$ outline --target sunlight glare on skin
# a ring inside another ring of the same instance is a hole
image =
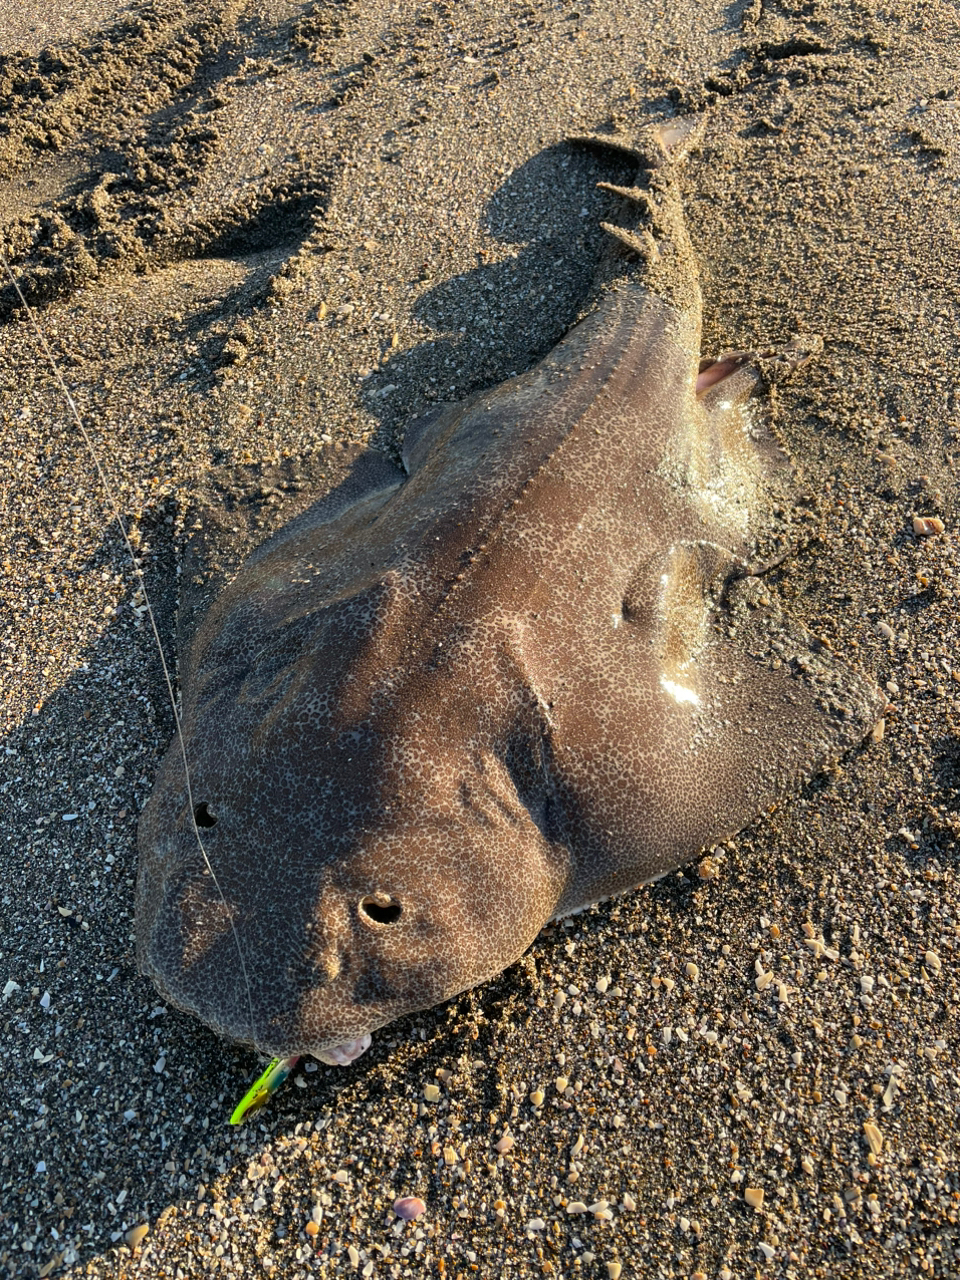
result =
[[[700,706],[700,697],[696,692],[681,685],[669,679],[665,676],[660,676],[660,687],[667,693],[679,704],[689,704],[695,706]]]

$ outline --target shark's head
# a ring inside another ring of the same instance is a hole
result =
[[[188,794],[179,744],[173,743],[141,821],[137,916],[138,961],[166,998],[232,1040],[248,1043],[269,1056],[312,1055],[328,1062],[348,1062],[369,1044],[371,1032],[404,1015],[433,1006],[499,972],[523,953],[554,909],[562,888],[564,859],[546,835],[535,806],[521,801],[512,771],[495,752],[452,747],[443,714],[390,736],[372,726],[313,725],[304,737],[277,707],[257,721],[239,749],[234,728],[187,734],[192,793]]]

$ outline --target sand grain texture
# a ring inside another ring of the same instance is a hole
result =
[[[815,535],[769,584],[791,611],[888,688],[886,735],[687,872],[544,933],[524,963],[451,1005],[391,1026],[353,1069],[304,1072],[239,1132],[224,1125],[256,1064],[159,1002],[134,969],[131,936],[136,821],[172,727],[140,600],[89,461],[8,289],[0,290],[0,796],[3,1112],[0,1122],[0,1268],[16,1275],[370,1274],[599,1275],[654,1277],[956,1275],[958,1246],[958,715],[960,711],[956,508],[960,418],[960,22],[952,4],[826,5],[800,17],[787,5],[511,4],[157,3],[88,6],[81,17],[0,5],[0,237],[103,452],[172,648],[184,527],[197,497],[214,497],[225,513],[219,571],[336,477],[329,445],[371,441],[395,454],[406,420],[433,400],[456,398],[532,365],[578,315],[603,246],[597,222],[617,211],[594,184],[630,176],[561,140],[673,110],[710,110],[710,131],[685,174],[687,212],[705,293],[705,352],[822,332],[826,355],[774,397],[777,427],[799,466],[797,519]],[[391,1205],[420,1196],[427,1213],[400,1223]],[[915,537],[914,515],[942,519],[944,532]]]

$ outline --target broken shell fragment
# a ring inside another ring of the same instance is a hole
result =
[[[146,1237],[149,1231],[149,1224],[142,1223],[129,1229],[124,1236],[124,1241],[130,1249],[134,1250],[141,1244]]]
[[[938,517],[927,517],[915,515],[912,520],[913,532],[916,537],[925,537],[944,532],[945,527],[943,521]]]
[[[426,1209],[425,1201],[417,1197],[402,1197],[395,1200],[392,1207],[396,1216],[405,1221],[412,1221],[425,1213]]]
[[[863,1125],[863,1133],[871,1152],[875,1156],[879,1155],[882,1149],[883,1141],[883,1137],[879,1128],[873,1121],[866,1121]]]

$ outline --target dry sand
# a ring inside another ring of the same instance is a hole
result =
[[[819,634],[888,687],[887,734],[717,852],[715,879],[690,870],[543,934],[526,960],[483,989],[386,1030],[353,1069],[304,1071],[242,1130],[224,1124],[257,1064],[160,1002],[134,969],[131,939],[136,820],[172,725],[131,573],[94,472],[8,288],[0,291],[2,830],[0,1265],[10,1275],[550,1275],[648,1277],[956,1276],[960,1272],[958,754],[960,687],[955,467],[960,443],[960,23],[953,3],[635,3],[215,0],[73,7],[4,0],[0,19],[0,237],[99,443],[169,640],[173,638],[183,511],[197,493],[212,492],[242,531],[285,517],[304,491],[257,492],[301,466],[316,491],[326,442],[369,440],[395,452],[406,419],[434,398],[452,399],[531,365],[571,323],[587,293],[610,203],[593,185],[628,175],[561,143],[566,134],[632,126],[653,113],[709,109],[709,133],[686,171],[688,217],[703,271],[706,352],[777,340],[799,329],[824,334],[826,355],[776,397],[777,426],[800,466],[797,494],[818,536],[778,574],[777,591]],[[389,1208],[402,1193],[424,1198],[426,1216],[401,1225]],[[915,538],[913,515],[940,516],[946,532]],[[150,1232],[133,1253],[123,1234],[146,1222]]]

